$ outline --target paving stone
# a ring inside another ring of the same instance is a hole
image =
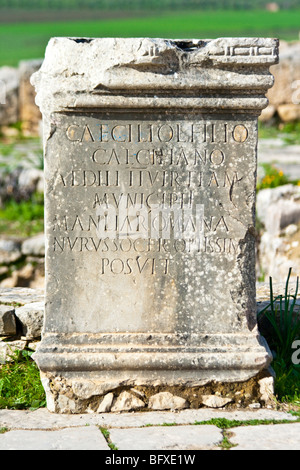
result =
[[[243,410],[225,411],[205,408],[196,410],[188,409],[177,412],[165,411],[141,412],[134,412],[117,414],[115,413],[87,414],[58,414],[49,412],[45,407],[34,411],[24,410],[0,410],[0,427],[6,427],[10,429],[56,429],[66,427],[84,426],[88,424],[93,425],[98,425],[110,428],[124,428],[139,427],[149,425],[160,425],[166,423],[170,424],[175,423],[180,425],[191,424],[203,421],[207,421],[213,418],[222,418],[234,420],[245,420],[266,419],[282,420],[284,419],[293,421],[297,418],[288,413],[266,409],[254,410]]]
[[[33,302],[39,302],[44,301],[44,289],[21,288],[23,287],[8,288],[2,287],[0,289],[0,303],[19,303],[23,305]]]
[[[28,430],[19,430],[9,431],[3,434],[0,434],[0,450],[109,450],[107,442],[99,429],[95,426],[69,428],[53,431],[46,431],[36,430],[32,431]]]
[[[119,450],[202,450],[213,449],[220,445],[223,439],[222,431],[215,426],[211,425],[191,425],[189,426],[167,426],[140,428],[122,429],[112,429],[110,432],[110,438]]]
[[[300,450],[300,423],[294,423],[292,424],[258,425],[234,428],[230,429],[230,432],[234,434],[230,438],[230,442],[239,446],[232,448],[232,450]]]

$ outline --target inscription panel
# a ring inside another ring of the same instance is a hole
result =
[[[172,115],[99,113],[55,114],[53,133],[47,144],[45,168],[48,198],[46,202],[47,265],[49,274],[47,302],[57,304],[47,315],[61,315],[61,328],[67,331],[188,333],[205,331],[208,324],[220,325],[215,316],[222,315],[222,327],[230,332],[239,326],[240,318],[231,313],[237,307],[230,302],[230,293],[237,290],[236,279],[240,276],[236,260],[242,260],[248,231],[254,225],[256,120],[239,115],[235,116]],[[51,331],[51,320],[47,319],[47,328]],[[59,272],[60,283],[56,277],[55,272]],[[114,312],[113,331],[111,313]],[[80,289],[81,295],[75,295]]]

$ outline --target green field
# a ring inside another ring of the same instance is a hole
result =
[[[62,22],[8,23],[0,25],[0,65],[16,65],[20,60],[43,57],[46,45],[50,37],[56,36],[99,37],[152,37],[175,38],[194,38],[205,39],[228,36],[259,37],[277,37],[281,39],[292,40],[299,39],[300,23],[300,10],[281,10],[275,14],[262,10],[240,11],[221,10],[223,11],[184,12],[153,14],[153,16],[117,19],[74,21]]]

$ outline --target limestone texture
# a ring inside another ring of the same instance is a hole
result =
[[[184,399],[180,397],[172,395],[170,392],[161,392],[159,393],[154,395],[150,398],[148,406],[150,409],[157,410],[164,410],[171,409],[175,410],[187,408],[189,406],[187,401]]]
[[[67,409],[75,413],[94,405],[99,407],[103,394],[119,391],[118,401],[128,388],[137,386],[196,387],[211,383],[243,382],[257,376],[271,361],[270,351],[258,332],[256,321],[255,283],[255,209],[257,118],[268,103],[265,94],[275,81],[268,68],[278,61],[278,41],[274,39],[252,38],[223,38],[212,40],[174,40],[143,38],[54,38],[49,41],[42,67],[31,79],[36,91],[36,101],[42,113],[45,160],[46,259],[45,319],[42,342],[34,356],[48,385],[48,400],[58,413]]]
[[[16,333],[16,327],[15,310],[13,307],[4,305],[0,305],[0,336],[4,336],[15,335]]]

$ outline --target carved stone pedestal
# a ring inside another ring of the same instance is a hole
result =
[[[147,406],[152,395],[167,389],[187,400],[186,406],[191,406],[193,400],[185,395],[187,389],[199,396],[211,385],[211,393],[219,392],[226,383],[236,384],[236,390],[246,390],[238,385],[259,378],[271,361],[271,355],[256,327],[255,272],[255,209],[257,118],[268,102],[264,95],[274,82],[268,68],[278,59],[278,42],[273,39],[253,39],[249,38],[179,41],[156,39],[95,39],[59,38],[50,40],[42,68],[32,77],[44,123],[46,237],[46,307],[43,340],[34,358],[40,367],[50,410],[57,412],[97,411],[105,395],[110,394],[112,404],[124,391],[128,391]]]

